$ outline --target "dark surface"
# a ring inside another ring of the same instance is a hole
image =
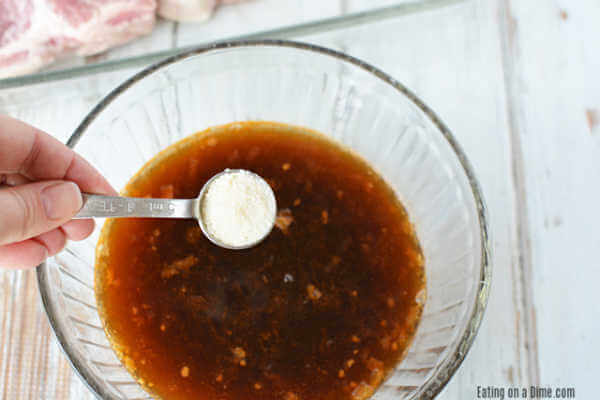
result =
[[[105,227],[96,278],[97,292],[104,320],[119,356],[148,389],[166,399],[339,399],[360,398],[371,391],[399,359],[410,340],[422,308],[414,300],[424,285],[422,258],[406,215],[389,188],[364,162],[318,136],[307,135],[279,124],[245,123],[194,136],[160,154],[129,185],[126,195],[188,198],[195,197],[204,183],[213,175],[227,168],[245,168],[261,175],[273,186],[280,211],[288,209],[292,222],[285,230],[284,219],[261,245],[243,252],[216,248],[203,237],[195,221],[135,220],[113,220]]]

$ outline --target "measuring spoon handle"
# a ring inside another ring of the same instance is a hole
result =
[[[145,198],[133,198],[114,196],[95,195],[83,193],[83,205],[81,209],[73,218],[76,219],[97,217],[124,218],[178,218],[182,219],[189,218],[197,218],[196,214],[198,199],[167,199]]]

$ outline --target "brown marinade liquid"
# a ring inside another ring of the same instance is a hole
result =
[[[133,178],[124,191],[125,196],[194,198],[210,177],[226,168],[244,168],[265,177],[275,191],[279,213],[277,225],[263,243],[246,251],[225,250],[208,242],[194,220],[124,219],[107,221],[97,251],[95,286],[101,317],[114,348],[126,367],[149,392],[161,399],[236,400],[257,399],[272,400],[359,400],[369,398],[406,351],[421,314],[425,283],[422,253],[406,213],[388,185],[360,158],[308,129],[267,122],[245,122],[214,128],[191,136],[160,153]]]

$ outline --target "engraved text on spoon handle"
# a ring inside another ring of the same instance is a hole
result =
[[[166,199],[116,197],[99,195],[83,194],[83,205],[81,209],[74,218],[76,219],[98,217],[109,217],[113,218],[124,217],[169,218],[195,218],[195,214],[194,210],[196,205],[197,199]]]

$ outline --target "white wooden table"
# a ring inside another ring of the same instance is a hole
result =
[[[515,387],[543,386],[576,388],[576,399],[598,398],[596,383],[598,372],[600,309],[594,302],[600,273],[600,56],[600,3],[596,0],[469,0],[451,7],[395,18],[381,23],[298,39],[314,42],[342,50],[378,66],[408,86],[437,111],[457,137],[475,167],[489,207],[495,252],[491,299],[480,332],[462,366],[440,397],[446,399],[476,399],[478,386]],[[93,397],[74,374],[55,341],[41,307],[33,271],[23,272],[0,272],[0,391],[3,399],[89,399]],[[0,91],[0,111],[18,117],[65,140],[91,107],[113,87],[135,71],[126,70],[69,81]],[[269,6],[280,0],[259,0],[254,4],[221,10],[211,22],[199,27],[163,23],[154,35],[124,49],[118,49],[105,57],[116,57],[169,46],[181,46],[239,31],[240,26],[265,28],[275,23],[309,20],[391,1],[367,0],[291,1],[286,15],[273,15]]]

